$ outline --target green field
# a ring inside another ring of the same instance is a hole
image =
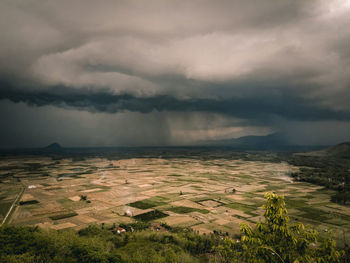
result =
[[[158,200],[160,199],[158,198],[149,198],[151,199],[147,199],[135,202],[128,204],[130,206],[135,207],[141,209],[147,209],[152,208],[158,206],[164,205],[167,203],[163,201]]]
[[[166,217],[169,215],[158,210],[154,210],[132,217],[138,220],[145,221],[149,221]]]
[[[184,207],[180,206],[182,207],[172,207],[167,210],[170,211],[180,214],[184,214],[194,212],[199,212],[205,214],[209,213],[209,211],[205,209],[201,209],[188,207]]]

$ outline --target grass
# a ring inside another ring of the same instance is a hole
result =
[[[44,190],[48,191],[59,190],[63,188],[61,187],[55,187],[46,189]]]
[[[147,209],[167,204],[167,202],[161,201],[165,199],[164,198],[158,197],[155,197],[151,198],[138,201],[128,204],[129,206],[141,209]]]
[[[6,215],[12,204],[12,202],[3,202],[1,203],[0,204],[0,214],[4,216]]]
[[[102,190],[95,191],[98,192],[103,192],[109,190],[111,187],[103,185],[91,184],[89,185],[81,185],[86,188],[81,190],[81,191],[86,190],[98,188]]]
[[[221,196],[221,194],[219,195],[215,195],[215,194],[211,196],[206,198],[195,199],[191,200],[201,205],[203,205],[202,202],[209,201],[213,201],[217,203],[219,204],[216,206],[221,206],[225,204],[225,203],[221,201],[225,201],[220,197],[217,196]],[[210,197],[214,196],[213,197],[213,198]]]
[[[64,198],[56,200],[57,202],[63,205],[63,206],[68,204],[69,205],[74,203],[75,202],[67,198]]]
[[[195,183],[201,183],[202,181],[198,179],[199,180],[191,179],[185,179],[181,178],[183,179],[178,179],[182,182]]]
[[[64,198],[62,199],[58,199],[57,202],[61,204],[65,209],[70,210],[74,210],[84,208],[89,206],[89,203],[86,202],[81,200],[76,202],[73,201],[68,198]]]
[[[265,186],[264,191],[265,192],[276,191],[276,192],[286,188],[286,185],[281,184],[283,183],[279,184],[273,184],[269,183],[271,184]]]
[[[239,219],[247,220],[247,217],[245,217],[238,215],[233,215],[233,217],[235,217]]]
[[[240,203],[229,203],[231,204],[226,204],[225,206],[230,208],[242,211],[247,214],[253,216],[257,216],[257,214],[253,212],[256,210],[257,210],[258,206],[249,205]]]
[[[50,216],[50,219],[54,220],[58,220],[72,217],[78,215],[76,212],[73,212],[69,213],[63,214],[52,216]]]
[[[246,198],[255,198],[257,195],[251,192],[247,192],[242,195],[242,196]]]
[[[320,209],[315,208],[308,206],[306,207],[298,207],[297,209],[302,212],[300,215],[301,217],[317,221],[323,222],[331,218],[328,216],[330,214]]]
[[[180,214],[184,214],[194,212],[199,212],[203,214],[205,214],[209,213],[209,211],[205,209],[200,209],[188,207],[183,206],[179,206],[177,207],[172,207],[168,209],[167,210],[172,212]]]
[[[129,169],[129,173],[133,173],[131,174],[138,173],[153,172],[153,170],[139,170],[135,169],[137,170],[132,170],[130,171]]]
[[[74,172],[80,172],[84,170],[83,168],[79,167],[75,168],[68,169]]]
[[[339,226],[343,226],[347,224],[347,222],[344,222],[342,219],[338,218],[333,218],[326,220],[327,223]]]
[[[150,221],[156,219],[162,218],[167,216],[169,215],[158,210],[154,210],[152,211],[151,211],[141,214],[138,215],[133,217],[135,219],[145,221]]]
[[[285,200],[287,208],[292,208],[307,207],[305,206],[309,207],[309,206],[306,201],[301,199],[297,199],[287,196],[285,196]]]
[[[211,201],[220,202],[212,198],[208,197],[203,197],[201,198],[194,198],[191,200],[197,203],[203,202],[206,201]]]
[[[60,173],[62,174],[58,174],[58,178],[64,177],[75,178],[81,178],[79,177],[80,173]]]
[[[20,193],[18,194],[16,199],[15,200],[15,204],[18,204],[18,201],[21,200],[22,197],[24,193],[25,189],[26,188],[22,188]],[[6,219],[3,223],[7,224],[7,223],[11,221],[11,218],[15,210],[16,209],[11,209],[11,204],[9,208],[12,210],[9,213],[8,217]]]
[[[348,215],[336,212],[332,212],[332,216],[336,218],[340,218],[342,220],[347,221],[348,224],[350,221],[350,215]]]

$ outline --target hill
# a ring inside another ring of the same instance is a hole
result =
[[[308,146],[296,145],[290,144],[285,133],[273,133],[265,136],[245,136],[236,138],[221,140],[203,141],[199,143],[204,146],[227,147],[231,147],[238,150],[242,150],[275,151],[309,151],[314,150],[320,148],[317,146]]]
[[[53,150],[58,149],[62,149],[61,145],[60,144],[55,142],[56,143],[53,143],[45,147],[45,149],[52,149]]]
[[[314,151],[306,154],[304,154],[309,156],[324,157],[329,157],[346,158],[350,158],[350,142],[343,142],[345,143],[341,143],[334,146],[331,146],[327,148],[318,151]]]

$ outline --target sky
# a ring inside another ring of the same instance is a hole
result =
[[[268,0],[175,0],[114,0],[1,0],[0,7],[0,148],[25,147],[43,147],[55,141],[66,147],[85,146],[141,146],[192,145],[200,141],[228,139],[249,135],[264,135],[282,131],[293,145],[330,145],[350,140],[350,0],[286,0],[282,1]]]

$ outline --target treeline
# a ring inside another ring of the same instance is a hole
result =
[[[350,161],[347,159],[324,157],[296,156],[293,156],[287,159],[290,164],[301,167],[297,173],[293,173],[292,175],[296,180],[308,182],[326,187],[327,189],[331,189],[337,191],[331,198],[332,201],[338,203],[346,205],[350,202]]]
[[[104,263],[133,262],[140,263],[155,262],[159,263],[186,262],[259,262],[347,262],[346,254],[336,248],[334,240],[330,237],[322,240],[318,238],[318,233],[312,229],[304,227],[301,223],[295,224],[290,223],[285,206],[284,198],[273,193],[267,193],[265,196],[267,200],[265,207],[265,222],[258,222],[253,228],[245,224],[241,224],[241,236],[234,239],[220,234],[200,235],[188,229],[180,228],[175,228],[162,224],[160,228],[154,229],[150,224],[141,222],[121,226],[128,232],[116,235],[113,231],[115,226],[108,227],[104,225],[92,225],[79,231],[67,230],[62,231],[46,230],[35,227],[24,227],[7,226],[0,228],[0,262],[15,263],[39,263],[43,262],[68,263]]]

